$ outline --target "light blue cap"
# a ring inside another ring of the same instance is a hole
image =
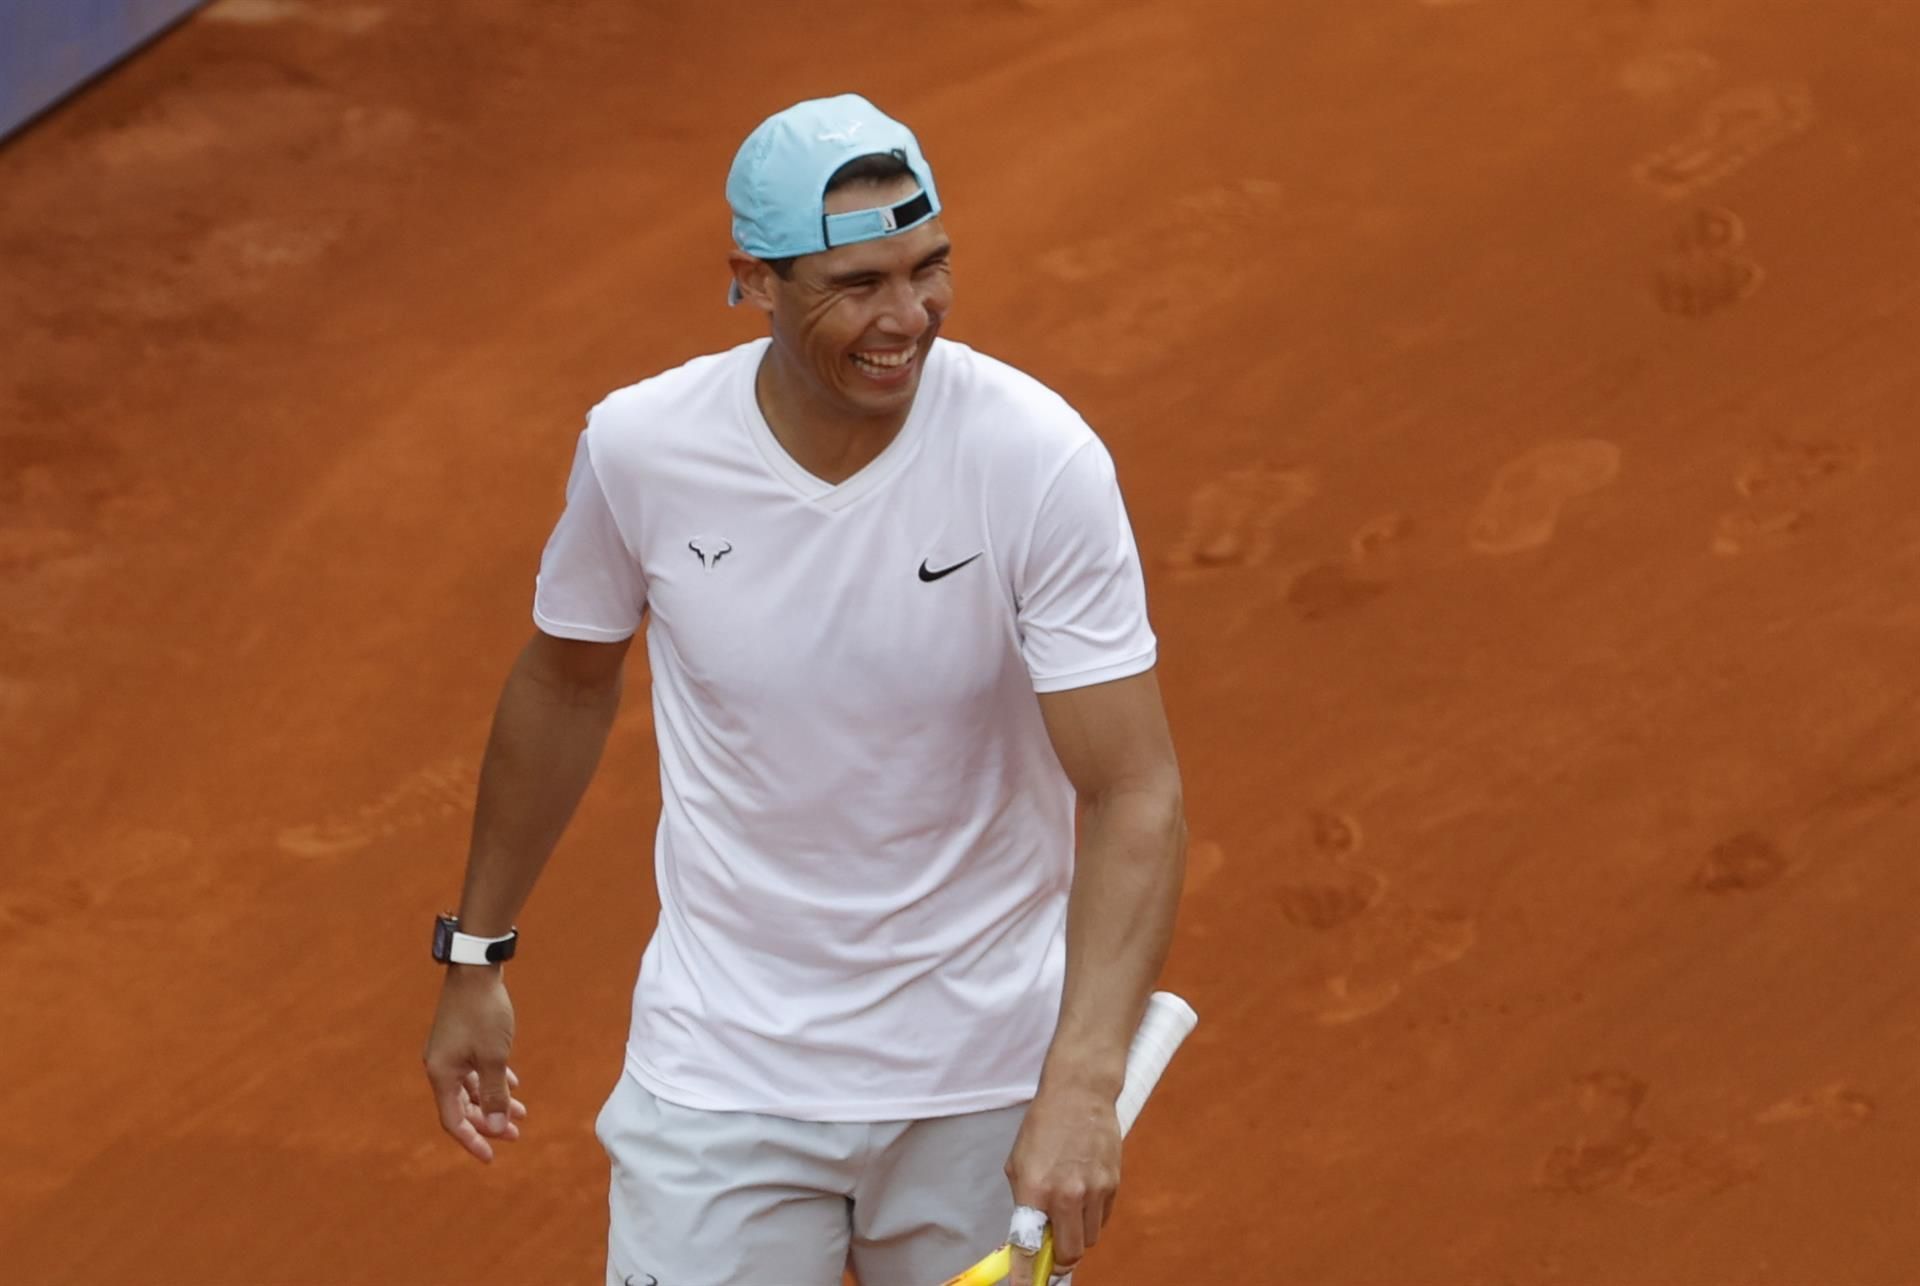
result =
[[[932,173],[912,132],[857,94],[800,102],[766,119],[744,140],[733,161],[726,188],[733,215],[733,238],[741,250],[760,259],[787,258],[898,234],[939,215],[941,208]],[[826,183],[839,168],[853,160],[873,154],[892,154],[904,161],[920,184],[921,192],[888,206],[830,215],[823,210]],[[729,293],[729,302],[738,302],[737,288]]]

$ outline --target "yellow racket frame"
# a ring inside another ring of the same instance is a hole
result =
[[[948,1280],[943,1286],[1000,1286],[1009,1279],[1012,1259],[1011,1246],[1003,1245],[960,1274]],[[1035,1270],[1031,1286],[1049,1286],[1053,1265],[1053,1243],[1050,1228],[1043,1236],[1042,1245],[1035,1259]]]

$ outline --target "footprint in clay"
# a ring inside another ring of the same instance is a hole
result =
[[[1565,510],[1574,501],[1603,489],[1618,477],[1622,452],[1615,443],[1601,439],[1572,439],[1544,443],[1509,462],[1495,474],[1487,494],[1469,524],[1469,548],[1485,555],[1509,555],[1541,547],[1552,539]]]

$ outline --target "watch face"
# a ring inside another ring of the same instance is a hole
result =
[[[456,930],[457,921],[452,917],[443,915],[436,918],[432,948],[432,958],[439,962],[446,963],[450,958],[453,934]]]

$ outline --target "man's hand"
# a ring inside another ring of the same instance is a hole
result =
[[[1052,1089],[1044,1085],[1027,1111],[1006,1168],[1016,1204],[1044,1210],[1050,1218],[1057,1273],[1071,1270],[1097,1239],[1111,1212],[1120,1179],[1121,1137],[1113,1093],[1091,1088],[1067,1087]],[[1025,1286],[1032,1281],[1035,1256],[1014,1248],[1009,1283]]]
[[[515,1142],[528,1109],[511,1094],[519,1079],[507,1064],[514,1032],[513,1008],[498,967],[450,965],[422,1060],[438,1107],[442,1129],[481,1162],[492,1162],[495,1153],[490,1139]]]

